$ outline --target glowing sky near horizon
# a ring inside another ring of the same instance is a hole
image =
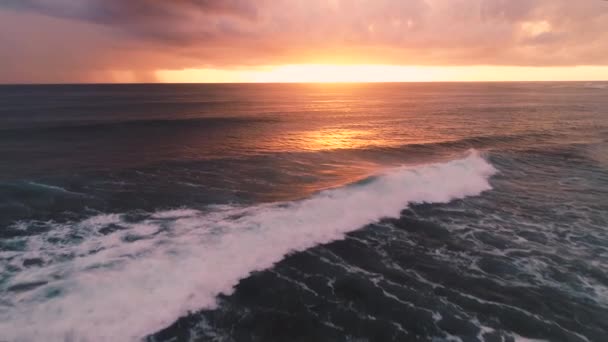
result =
[[[427,81],[608,80],[608,1],[598,0],[335,0],[182,0],[175,1],[144,0],[3,0],[0,4],[0,83],[159,82],[348,82]]]
[[[268,67],[252,70],[191,69],[177,70],[158,70],[155,75],[159,82],[174,83],[223,83],[306,82],[322,83],[331,82],[448,82],[461,81],[465,82],[486,81],[599,81],[608,80],[608,66],[548,67],[478,66],[409,66],[383,65],[332,65],[305,64]]]

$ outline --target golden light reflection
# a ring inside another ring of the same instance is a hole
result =
[[[313,131],[307,131],[298,136],[296,147],[303,150],[311,150],[315,151],[326,150],[344,149],[351,148],[349,149],[367,147],[374,142],[369,131],[340,128],[336,129],[324,129]]]
[[[293,144],[292,148],[310,151],[324,151],[348,149],[367,148],[374,145],[383,145],[383,144],[372,131],[344,128],[322,128],[322,129],[297,133],[291,142]],[[350,184],[365,178],[377,172],[380,166],[370,161],[359,160],[356,164],[351,161],[327,160],[315,165],[316,172],[325,176],[315,182],[309,184],[303,183],[301,191],[308,194],[321,190]]]
[[[292,82],[307,83],[362,82],[407,82],[468,81],[580,81],[608,80],[608,66],[531,67],[501,66],[420,66],[376,65],[361,64],[357,65],[324,64],[301,64],[297,65],[270,66],[246,68],[216,69],[212,68],[173,70],[157,70],[155,75],[159,82],[172,83],[249,83]]]

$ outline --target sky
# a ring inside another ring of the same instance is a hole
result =
[[[608,1],[600,0],[0,0],[0,83],[203,82],[471,81],[561,80],[608,80]]]

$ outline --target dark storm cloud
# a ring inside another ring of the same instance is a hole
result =
[[[184,43],[193,40],[201,40],[213,38],[215,31],[221,31],[222,26],[215,22],[218,18],[228,17],[233,19],[250,20],[255,19],[257,12],[256,3],[245,0],[224,0],[220,1],[206,0],[52,0],[8,0],[3,6],[22,11],[27,11],[60,18],[72,19],[109,26],[140,37],[169,41],[173,40]],[[212,21],[216,25],[209,25]],[[213,30],[207,27],[212,26]]]
[[[248,18],[255,17],[257,9],[254,2],[243,0],[173,0],[169,1],[163,0],[5,0],[3,6],[23,10],[30,10],[54,16],[66,17],[108,24],[129,24],[137,21],[176,19],[187,17],[189,11],[193,11],[211,14],[233,15]]]

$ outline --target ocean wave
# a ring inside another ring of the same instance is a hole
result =
[[[64,188],[59,186],[30,181],[31,182],[27,182],[27,184],[33,187],[41,188],[52,192],[56,192],[73,195],[78,196],[87,196],[81,193],[70,191]]]
[[[608,84],[604,83],[590,82],[589,83],[585,83],[583,86],[583,88],[590,89],[608,89]]]
[[[238,282],[253,272],[269,268],[288,254],[344,238],[345,234],[385,217],[397,217],[404,208],[413,203],[443,203],[460,198],[477,195],[492,188],[488,180],[497,170],[474,149],[464,158],[439,163],[390,169],[366,181],[323,191],[303,200],[245,207],[215,206],[202,211],[186,208],[152,213],[96,215],[80,222],[64,223],[19,222],[15,225],[45,224],[53,227],[40,234],[3,241],[0,256],[3,278],[8,278],[1,286],[0,301],[6,304],[0,309],[0,330],[3,338],[22,341],[39,340],[53,341],[74,340],[136,340],[167,325],[190,311],[215,307],[218,294],[229,294]]]
[[[3,134],[23,134],[24,132],[47,133],[96,132],[98,131],[105,132],[109,130],[125,130],[138,129],[142,128],[147,129],[153,128],[167,129],[179,127],[194,128],[215,128],[221,126],[257,123],[275,122],[277,120],[270,118],[248,117],[191,117],[170,119],[158,118],[147,118],[133,118],[110,121],[73,121],[69,120],[63,121],[54,121],[42,122],[35,124],[29,124],[28,126],[10,125],[0,129]]]

